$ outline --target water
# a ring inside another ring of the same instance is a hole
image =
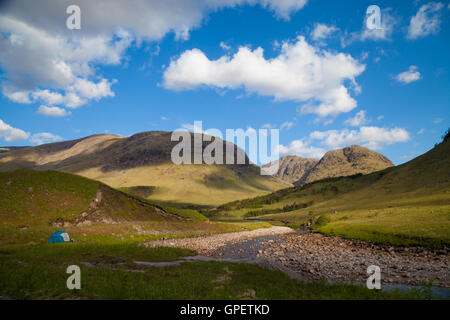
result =
[[[275,235],[273,236],[263,236],[241,242],[226,245],[218,249],[215,253],[216,256],[220,254],[221,260],[226,260],[228,259],[236,261],[243,261],[241,262],[256,260],[258,259],[258,250],[263,250],[265,247],[265,243],[272,241],[282,245],[285,241],[279,236]],[[388,291],[399,290],[404,290],[404,291],[413,289],[424,290],[429,289],[423,286],[417,286],[401,284],[382,284],[382,290]],[[450,299],[450,288],[445,288],[432,286],[429,288],[431,293],[436,297],[447,299]],[[292,234],[302,234],[307,233],[304,231],[300,231]],[[358,282],[354,282],[352,284],[365,285],[365,283]],[[336,281],[328,280],[330,284],[334,283]],[[346,283],[351,283],[349,282],[343,281]]]

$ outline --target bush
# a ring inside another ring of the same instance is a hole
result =
[[[314,228],[318,228],[324,226],[330,222],[331,222],[331,220],[328,216],[324,215],[321,215],[314,221],[313,226]]]

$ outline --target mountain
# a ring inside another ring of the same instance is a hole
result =
[[[276,178],[260,176],[260,168],[250,163],[245,154],[245,164],[239,165],[209,165],[205,164],[177,165],[171,161],[171,150],[179,141],[171,141],[172,132],[156,131],[150,131],[136,134],[129,137],[125,137],[114,135],[95,135],[80,139],[48,144],[9,151],[0,155],[0,171],[8,171],[23,168],[42,170],[55,170],[74,173],[100,181],[115,188],[122,188],[127,191],[140,190],[144,189],[149,190],[147,198],[166,203],[170,203],[182,206],[212,206],[226,202],[269,193],[287,186],[287,184]],[[235,155],[243,151],[233,145]],[[203,142],[202,151],[210,143]],[[195,134],[191,134],[192,142]]]
[[[297,156],[285,156],[277,160],[279,164],[279,168],[275,176],[289,183],[293,183],[299,180],[304,176],[308,174],[319,161],[320,160],[314,159],[304,158]],[[273,164],[271,163],[264,165],[264,167],[269,167]]]
[[[357,145],[352,146],[327,152],[320,160],[307,158],[303,158],[298,156],[285,156],[279,159],[279,168],[277,172],[274,176],[294,185],[300,185],[328,178],[343,176],[348,176],[360,173],[365,174],[371,173],[377,171],[393,166],[393,163],[386,157],[378,153]],[[272,165],[272,162],[263,166],[266,167]]]
[[[0,147],[0,153],[3,153],[19,149],[24,148],[26,147],[7,146],[4,147]]]
[[[261,220],[267,219],[286,222],[298,225],[325,216],[331,222],[317,229],[327,234],[397,245],[422,245],[434,247],[450,246],[450,137],[448,133],[442,142],[426,153],[404,164],[364,175],[358,174],[352,176],[329,178],[277,191],[271,194],[225,204],[212,211],[210,215],[225,216],[234,213],[244,216],[257,216]],[[339,152],[332,152],[331,161],[343,162]],[[342,151],[346,159],[355,157],[355,153]],[[390,163],[382,158],[381,162]]]
[[[0,215],[3,225],[23,227],[80,225],[88,225],[97,223],[110,224],[132,221],[178,221],[187,219],[179,215],[169,212],[161,207],[147,202],[138,198],[111,188],[99,182],[75,175],[56,171],[38,171],[26,169],[18,170],[0,173]]]
[[[352,146],[327,152],[313,168],[307,172],[297,181],[293,184],[298,185],[304,184],[327,178],[355,175],[359,173],[366,174],[385,169],[393,166],[393,163],[386,157],[379,153],[370,150],[364,147],[354,145]]]

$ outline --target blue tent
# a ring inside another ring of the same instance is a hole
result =
[[[69,242],[71,241],[70,237],[68,233],[64,231],[57,231],[51,236],[48,242],[49,243],[58,243]]]

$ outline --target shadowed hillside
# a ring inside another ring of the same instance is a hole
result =
[[[152,189],[149,199],[181,205],[217,205],[225,202],[271,192],[287,186],[285,183],[275,178],[260,176],[260,168],[250,163],[244,152],[245,164],[239,165],[176,165],[171,162],[171,150],[178,142],[171,141],[171,132],[154,131],[140,133],[127,138],[113,135],[96,135],[76,140],[48,144],[11,151],[0,155],[0,171],[5,171],[23,168],[43,170],[56,170],[80,174],[86,177],[98,180],[117,188],[129,188],[130,192],[147,187]],[[235,158],[242,150],[234,146]],[[203,149],[210,143],[203,142]],[[192,142],[195,135],[191,134]]]

